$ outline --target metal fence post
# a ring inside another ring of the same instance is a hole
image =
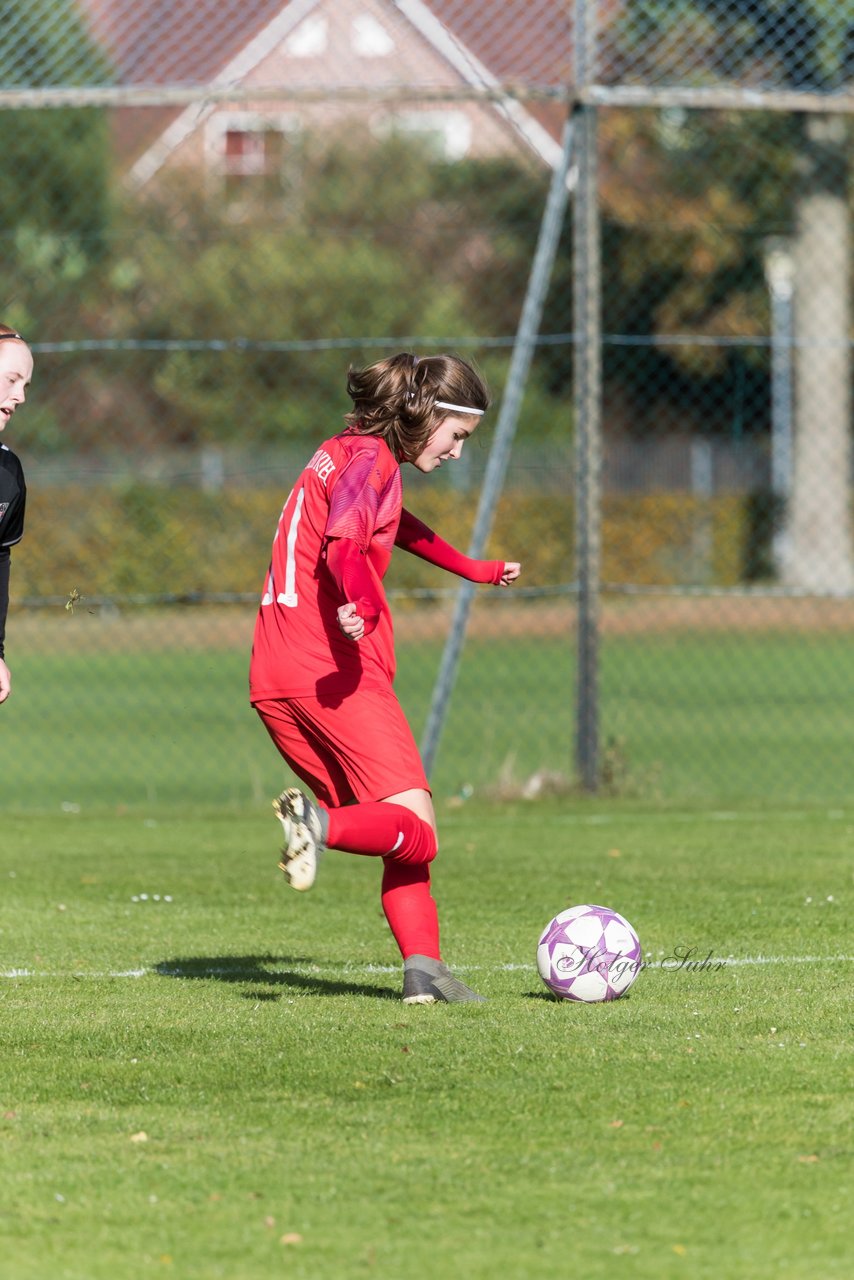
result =
[[[791,496],[794,430],[793,374],[794,306],[794,262],[790,242],[783,237],[772,237],[765,245],[765,273],[770,295],[771,320],[771,499],[777,504],[774,511],[774,564],[778,574],[785,572],[788,549],[788,533],[784,522]]]
[[[583,788],[590,793],[597,789],[599,746],[599,613],[601,525],[601,288],[600,239],[597,181],[597,109],[583,101],[574,108],[578,173],[574,204],[573,239],[575,361],[574,366],[576,575],[578,586],[576,707],[576,769]],[[579,94],[594,77],[595,6],[576,0],[576,81]]]
[[[507,380],[481,491],[468,553],[473,558],[481,558],[488,539],[495,510],[502,488],[559,240],[564,221],[571,183],[571,166],[574,149],[574,130],[571,117],[565,125],[560,162],[554,170],[540,228],[539,236],[513,349]],[[430,775],[438,747],[455,679],[474,591],[474,585],[465,581],[458,591],[452,622],[434,687],[430,710],[421,745],[421,752],[426,773]]]

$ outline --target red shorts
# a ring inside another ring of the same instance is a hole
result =
[[[390,689],[357,691],[333,708],[314,697],[262,700],[253,704],[281,755],[321,802],[332,808],[354,801],[377,801],[413,788],[430,791],[416,742],[394,692]]]

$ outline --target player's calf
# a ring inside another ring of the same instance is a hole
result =
[[[435,858],[437,851],[436,835],[431,825],[405,806],[396,803],[382,802],[364,802],[331,810],[328,815],[329,825],[326,843],[329,847],[361,855],[383,856],[407,865],[426,865]]]

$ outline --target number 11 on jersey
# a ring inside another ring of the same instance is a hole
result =
[[[292,608],[298,605],[298,597],[296,591],[296,544],[304,497],[304,489],[300,488],[287,530],[286,543],[285,574],[284,590],[276,594],[272,566],[270,572],[265,593],[262,599],[262,606],[273,604],[274,596],[277,603]],[[281,523],[274,540],[278,540],[281,529]],[[289,504],[286,500],[285,507]]]

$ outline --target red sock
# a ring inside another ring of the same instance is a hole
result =
[[[430,892],[429,864],[408,865],[390,857],[385,857],[382,885],[382,906],[390,927],[404,959],[411,955],[423,955],[440,960],[438,915],[435,901]]]
[[[329,847],[353,853],[385,857],[404,864],[420,865],[429,863],[437,853],[437,842],[432,827],[404,805],[382,802],[369,802],[329,810],[329,828],[326,842]]]

